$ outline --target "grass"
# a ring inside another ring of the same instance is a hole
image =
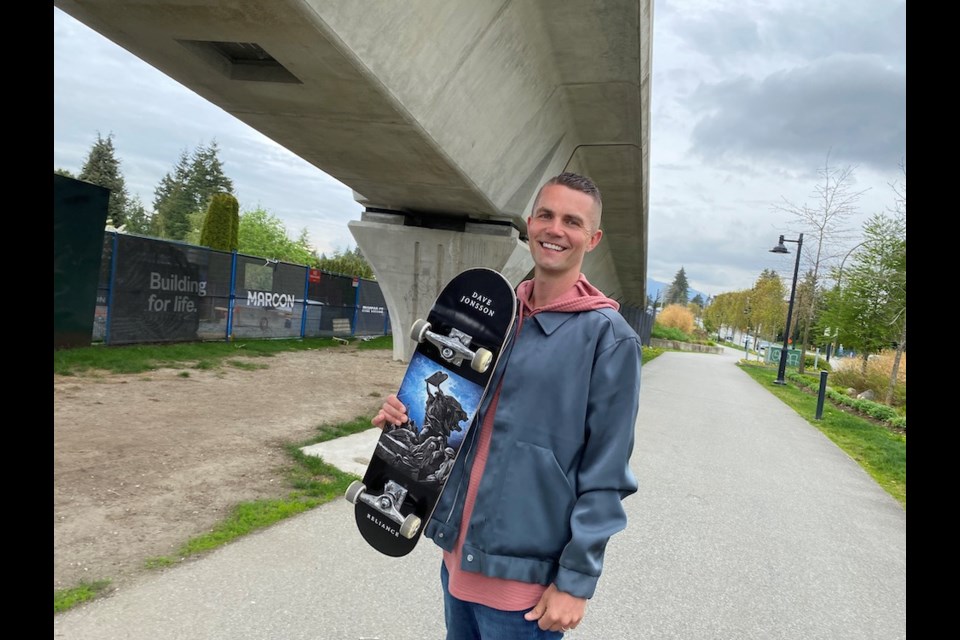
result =
[[[234,358],[242,356],[246,358],[269,357],[281,352],[329,348],[339,346],[338,342],[330,338],[306,338],[285,340],[248,340],[184,343],[144,344],[121,346],[110,346],[100,345],[54,351],[54,374],[69,376],[92,371],[127,374],[150,371],[165,367],[201,369],[212,369],[226,365],[249,370],[268,366]],[[380,349],[392,347],[392,336],[382,336],[369,341],[357,340],[357,348],[370,349]],[[188,377],[190,372],[181,372],[181,376]]]
[[[226,519],[214,527],[212,531],[189,540],[180,547],[176,558],[160,557],[147,560],[146,568],[165,567],[192,556],[209,551],[257,530],[298,514],[343,495],[356,476],[342,471],[314,456],[305,455],[300,448],[370,429],[369,417],[357,417],[352,422],[336,425],[324,425],[318,428],[318,434],[304,442],[287,444],[286,449],[292,460],[292,466],[286,471],[292,491],[286,498],[247,502],[237,505]]]
[[[824,403],[822,419],[816,420],[817,395],[812,395],[789,383],[782,385],[773,384],[778,373],[775,367],[740,363],[742,369],[825,435],[859,464],[887,492],[906,508],[906,435],[839,409],[828,402]]]
[[[355,475],[344,472],[316,457],[303,454],[300,448],[372,428],[368,417],[359,417],[345,424],[319,426],[315,436],[303,442],[286,444],[286,449],[291,459],[291,465],[286,471],[291,492],[284,498],[239,503],[227,517],[209,532],[186,541],[177,551],[175,556],[160,556],[147,559],[143,566],[149,570],[162,569],[222,546],[234,540],[344,495],[349,483],[356,479]],[[110,580],[54,591],[54,613],[58,613],[105,594]]]
[[[54,613],[59,613],[67,610],[85,602],[92,600],[102,594],[110,584],[110,580],[102,580],[90,583],[82,583],[76,587],[57,591],[54,594]]]

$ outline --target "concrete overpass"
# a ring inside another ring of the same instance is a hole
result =
[[[379,280],[398,336],[426,311],[443,284],[462,269],[480,265],[501,270],[516,285],[532,268],[525,235],[525,221],[540,183],[566,169],[592,176],[602,191],[604,240],[583,267],[592,283],[625,305],[644,306],[646,272],[652,0],[140,0],[54,0],[57,7],[353,189],[365,212],[348,226]],[[412,351],[412,340],[395,340],[394,357],[405,361]]]

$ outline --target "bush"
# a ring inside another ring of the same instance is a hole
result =
[[[877,355],[873,355],[868,358],[865,371],[862,358],[840,358],[832,360],[833,370],[831,377],[831,385],[845,388],[854,388],[858,394],[871,389],[878,400],[885,398],[895,355],[894,351],[884,351]],[[898,374],[891,405],[895,408],[906,407],[906,353],[902,353]]]
[[[688,335],[694,331],[695,323],[693,314],[684,305],[672,304],[665,307],[656,318],[655,324],[659,324],[665,327],[677,329]]]
[[[906,415],[900,415],[896,409],[881,403],[851,397],[828,386],[825,391],[825,397],[835,404],[847,406],[863,414],[870,416],[891,426],[906,430]],[[791,372],[786,376],[792,381],[802,386],[817,390],[819,386],[819,379],[812,376]]]
[[[832,366],[823,355],[820,355],[818,360],[817,355],[805,354],[805,370],[811,370],[815,368],[814,365],[816,360],[816,370],[821,371],[832,371]]]
[[[654,338],[666,340],[672,340],[682,342],[692,342],[691,337],[679,329],[663,326],[656,322],[651,331],[651,337]]]

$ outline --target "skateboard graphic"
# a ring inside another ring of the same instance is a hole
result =
[[[473,268],[456,275],[441,291],[427,317],[414,323],[409,335],[417,344],[396,396],[407,408],[408,421],[401,425],[386,425],[380,435],[373,455],[362,480],[353,482],[344,497],[355,506],[355,519],[361,535],[373,547],[386,555],[400,557],[412,551],[432,513],[485,393],[516,314],[516,300],[513,288],[502,275],[491,269]]]

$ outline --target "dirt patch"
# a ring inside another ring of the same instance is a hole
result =
[[[226,365],[217,370],[167,369],[133,375],[54,376],[54,589],[73,587],[83,581],[110,579],[116,588],[145,573],[144,561],[157,556],[172,556],[185,541],[210,530],[239,502],[288,495],[284,472],[290,461],[282,445],[311,438],[319,426],[373,415],[385,396],[397,390],[406,365],[393,359],[391,350],[361,350],[346,346],[333,349],[282,353],[270,358],[241,359],[265,369],[247,370]]]

